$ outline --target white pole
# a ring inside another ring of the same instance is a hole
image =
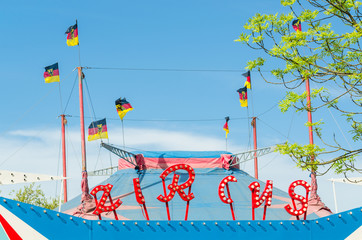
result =
[[[338,212],[337,201],[336,197],[335,184],[334,179],[332,179],[333,193],[334,197],[335,211],[337,214]]]
[[[61,212],[61,201],[63,193],[63,183],[64,179],[62,179],[61,182],[61,186],[59,198],[59,210],[57,211]]]

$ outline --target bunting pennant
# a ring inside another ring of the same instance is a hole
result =
[[[79,45],[78,35],[78,31],[77,22],[75,25],[71,26],[66,30],[65,34],[67,34],[67,45],[70,46],[74,46]]]
[[[231,119],[229,117],[225,117],[226,122],[225,123],[223,127],[223,131],[224,129],[226,133],[226,139],[227,137],[229,132],[228,121]]]
[[[134,109],[133,108],[130,103],[126,100],[126,98],[120,98],[115,101],[116,108],[120,118],[121,118],[122,121],[127,112],[128,112]]]
[[[241,107],[246,107],[248,106],[247,95],[247,87],[244,87],[239,89],[236,91],[240,94],[239,95]]]
[[[299,19],[295,19],[294,21],[293,19],[292,25],[294,30],[297,31],[301,31],[301,23]]]
[[[106,120],[104,117],[104,119],[97,121],[92,122],[89,126],[88,129],[88,141],[91,141],[99,139],[106,139],[108,138],[108,134]]]
[[[45,83],[60,82],[59,74],[58,63],[55,63],[55,64],[45,67],[44,77]]]
[[[245,72],[247,73],[242,74],[243,76],[247,78],[245,84],[243,85],[249,89],[251,89],[251,84],[250,71]]]

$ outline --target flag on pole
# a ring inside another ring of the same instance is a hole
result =
[[[122,121],[127,112],[128,112],[134,109],[133,108],[130,103],[126,100],[126,98],[120,98],[115,101],[116,108],[120,118],[121,118]]]
[[[66,30],[65,34],[67,34],[67,45],[70,46],[74,46],[79,45],[78,34],[77,22],[75,25],[71,26]]]
[[[292,25],[294,30],[297,31],[301,31],[301,23],[299,19],[295,19],[294,21],[293,19]]]
[[[45,67],[44,77],[45,83],[60,82],[59,74],[58,63],[55,63],[55,64]]]
[[[91,141],[99,139],[107,139],[108,137],[107,127],[106,123],[106,119],[104,117],[104,119],[97,121],[92,122],[89,126],[88,129],[88,141]]]
[[[226,122],[225,123],[223,127],[223,131],[224,129],[226,133],[226,139],[229,132],[228,121],[231,119],[229,117],[225,117]]]
[[[236,91],[240,94],[239,95],[241,107],[246,107],[248,106],[247,95],[247,89],[248,88],[244,87],[239,89]]]
[[[247,78],[245,84],[243,85],[249,89],[251,89],[251,84],[250,71],[245,72],[247,73],[242,74],[243,76]]]

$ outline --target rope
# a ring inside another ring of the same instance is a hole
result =
[[[219,121],[224,121],[224,118],[216,119],[132,119],[128,118],[124,121],[132,121],[143,122],[141,121],[148,122],[201,122],[214,121],[221,122]],[[243,120],[248,119],[247,117],[241,118],[234,118],[230,117],[230,121],[235,120]],[[118,121],[119,121],[119,118],[111,118],[107,117],[106,116],[107,120]],[[68,117],[73,117],[78,118],[81,116],[77,115],[71,115]],[[91,118],[93,117],[89,117],[85,116],[84,118]]]
[[[82,168],[81,164],[82,160],[77,156],[81,156],[80,152],[77,152],[72,142],[70,137],[69,136],[68,132],[68,128],[66,128],[66,133],[67,141],[66,141],[68,144],[69,142],[72,148],[72,150],[77,161],[76,161],[78,164],[79,170],[83,169]]]
[[[52,88],[44,95],[43,95],[39,101],[35,103],[26,110],[19,118],[14,121],[13,120],[11,125],[10,125],[4,130],[0,133],[0,135],[2,135],[6,132],[8,131],[15,125],[20,121],[28,114],[37,106],[46,99],[46,97],[56,89],[57,88]]]
[[[279,103],[277,103],[275,104],[267,110],[256,116],[258,118],[263,115],[275,108],[277,106],[278,106]]]
[[[246,70],[240,69],[241,70],[233,69],[180,69],[174,68],[176,69],[157,68],[129,68],[111,67],[84,67],[84,69],[99,70],[110,70],[129,71],[157,71],[176,72],[236,72],[241,73],[239,72],[243,72]],[[264,71],[267,72],[271,72],[269,71]]]
[[[274,161],[277,156],[276,154],[271,160],[259,169],[260,170],[261,170],[266,167],[272,162]]]
[[[87,93],[87,95],[88,93],[87,98],[89,101],[93,115],[94,119],[97,119],[96,116],[93,105],[91,98],[91,96],[89,92],[89,88],[87,82],[88,81],[84,81],[86,87]]]
[[[65,78],[60,81],[59,82],[59,91],[60,101],[61,113],[64,114],[65,110],[65,109],[63,110],[62,98],[61,91],[61,82],[67,80],[70,76],[75,70],[77,68],[74,68]],[[67,104],[68,106],[69,101],[69,99]],[[74,86],[73,87],[74,89]]]
[[[328,107],[329,112],[331,115],[338,128],[346,141],[350,148],[352,148],[351,144],[350,144],[342,130],[340,126],[336,120],[330,109]]]
[[[20,151],[28,144],[35,139],[39,137],[39,136],[45,129],[45,128],[49,126],[50,124],[44,126],[43,127],[36,135],[32,137],[21,146],[14,152],[8,156],[5,160],[0,163],[0,167],[1,166],[6,162]]]
[[[97,168],[97,167],[99,159],[101,148],[102,147],[99,147],[98,154],[94,169],[95,171]],[[103,166],[102,163],[101,165]]]
[[[79,66],[81,66],[81,59],[80,48],[79,33],[79,27],[77,19],[76,20],[78,35],[78,54]]]
[[[252,91],[250,87],[250,94],[251,92],[250,96],[251,104],[252,116],[255,116],[254,113],[253,96]]]
[[[287,141],[289,138],[292,126],[294,122],[294,118],[296,113],[294,110],[292,117],[292,118],[289,129],[288,130]]]
[[[280,134],[282,136],[286,138],[289,138],[282,133],[276,129],[272,127],[265,122],[260,119],[258,120],[267,126],[272,129],[276,132]]]
[[[109,155],[110,165],[112,169],[112,158],[110,150],[109,153]],[[108,145],[109,143],[110,145],[109,141],[109,137],[107,140]],[[102,139],[101,138],[101,140],[102,140]]]
[[[74,82],[69,96],[65,107],[64,112],[66,112],[66,110],[70,101],[70,99],[72,95],[73,91],[75,87],[76,79],[77,81],[77,76],[75,76]]]
[[[251,131],[249,121],[247,121],[248,129],[248,148],[246,149],[250,150],[251,148]],[[249,120],[249,110],[247,106],[247,117]]]
[[[60,105],[60,111],[63,115],[64,114],[63,109],[62,99],[61,90],[61,83],[59,80],[58,84],[59,82],[58,87],[59,85],[59,91]]]

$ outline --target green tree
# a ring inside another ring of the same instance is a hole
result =
[[[314,112],[328,108],[339,112],[345,119],[348,124],[350,137],[359,146],[353,149],[344,146],[335,138],[325,139],[322,135],[325,131],[322,121],[312,124],[313,130],[321,141],[320,146],[314,145],[304,145],[296,143],[287,143],[279,146],[278,151],[283,154],[287,154],[303,169],[323,174],[333,168],[336,173],[347,173],[357,171],[362,174],[362,170],[356,167],[357,154],[361,153],[362,127],[361,119],[362,109],[362,52],[360,39],[362,35],[362,15],[360,11],[361,2],[350,0],[280,0],[284,13],[268,14],[257,14],[244,25],[245,30],[236,41],[240,42],[260,52],[264,57],[260,57],[248,62],[247,69],[257,69],[266,82],[283,85],[289,91],[284,99],[279,104],[282,113],[293,108],[297,111],[309,111]],[[311,90],[312,106],[308,107],[306,99],[306,92],[298,94],[296,90],[306,79],[311,80],[315,88]],[[273,61],[271,73],[275,78],[274,82],[266,80],[261,71],[269,60]],[[302,31],[295,31],[292,26],[292,22],[296,19],[302,24]],[[333,89],[338,89],[337,94],[327,89],[326,85],[333,84]],[[322,172],[318,171],[322,165],[328,168]]]
[[[14,200],[38,206],[49,209],[54,209],[58,207],[59,205],[59,200],[56,198],[47,198],[42,190],[41,191],[40,185],[36,186],[35,187],[35,183],[32,183],[28,186],[24,186],[24,188],[20,189],[16,192],[14,191],[10,192],[10,195],[14,195],[15,193],[15,197],[12,199]]]

